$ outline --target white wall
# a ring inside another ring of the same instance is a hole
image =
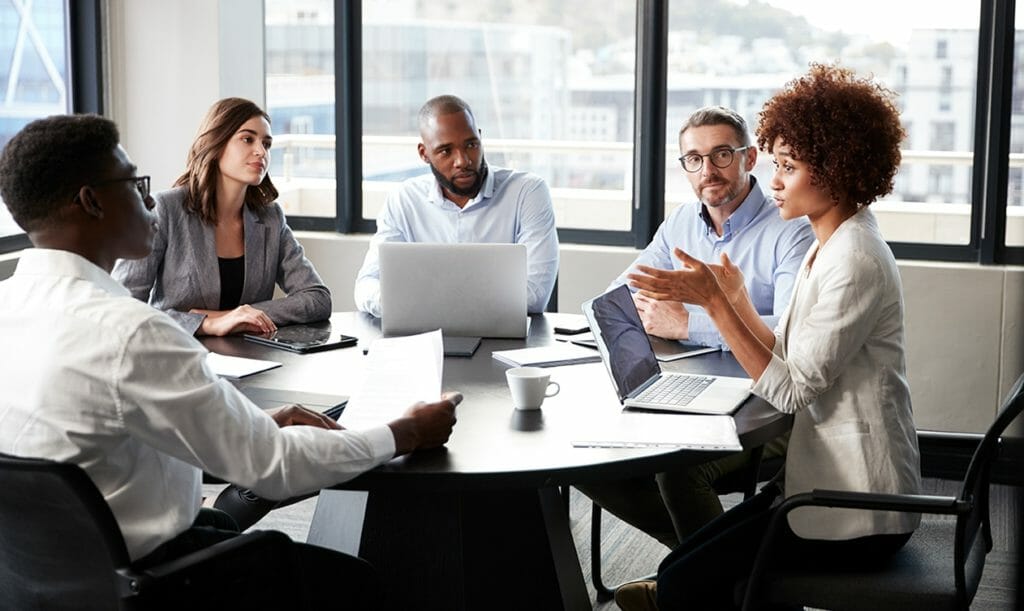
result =
[[[202,119],[209,107],[220,98],[234,96],[250,98],[262,106],[264,102],[263,61],[263,0],[108,0],[106,4],[107,93],[106,97],[107,115],[119,125],[124,147],[143,174],[151,174],[153,190],[167,189],[183,171],[187,153]]]

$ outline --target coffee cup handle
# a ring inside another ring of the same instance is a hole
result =
[[[554,381],[549,382],[547,391],[545,395],[546,398],[552,397],[556,395],[560,392],[560,385]],[[554,388],[554,392],[549,392],[552,385]]]

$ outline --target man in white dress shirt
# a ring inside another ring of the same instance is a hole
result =
[[[13,277],[0,283],[0,334],[6,346],[0,353],[0,453],[75,463],[84,469],[109,504],[133,561],[142,566],[174,558],[237,534],[221,528],[224,515],[209,521],[212,510],[200,510],[202,471],[277,500],[348,480],[400,454],[444,444],[452,431],[457,393],[433,404],[416,404],[401,419],[365,431],[345,430],[320,414],[291,405],[270,416],[213,373],[205,363],[206,349],[165,314],[135,299],[108,274],[117,259],[147,256],[156,230],[147,176],[140,177],[121,145],[113,122],[90,114],[34,120],[9,142],[0,157],[0,196],[36,248],[24,251]],[[305,576],[299,584],[281,583],[295,592],[296,603],[346,599],[359,609],[371,604],[376,574],[364,561],[323,549],[294,543],[288,560]],[[331,566],[329,588],[313,575],[323,575],[322,566]]]
[[[525,244],[527,249],[527,306],[530,313],[544,312],[555,284],[559,259],[558,242],[550,193],[545,182],[534,174],[487,166],[479,131],[470,107],[457,96],[443,95],[428,100],[419,112],[420,142],[418,146],[419,157],[431,168],[431,173],[406,180],[387,200],[376,221],[378,230],[372,240],[355,284],[354,297],[358,308],[377,317],[381,315],[378,248],[381,243],[388,241],[444,243],[502,243]]]

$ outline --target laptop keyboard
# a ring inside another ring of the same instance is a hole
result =
[[[664,375],[637,396],[634,400],[650,404],[673,405],[683,406],[687,405],[713,382],[715,378],[706,376],[694,375]]]

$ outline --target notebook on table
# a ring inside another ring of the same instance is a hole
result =
[[[628,288],[620,286],[583,304],[583,310],[589,321],[598,348],[620,400],[625,407],[704,414],[732,414],[749,394],[751,379],[709,375],[662,372]]]
[[[385,242],[379,246],[381,327],[386,336],[407,335],[439,329],[446,335],[471,337],[524,338],[528,329],[527,306],[527,261],[525,244],[449,244]]]

